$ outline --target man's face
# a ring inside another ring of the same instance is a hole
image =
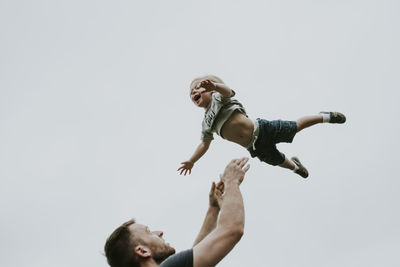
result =
[[[150,249],[152,258],[158,263],[160,263],[168,257],[173,254],[175,254],[175,249],[171,247],[169,243],[165,242],[165,241],[162,237],[164,232],[160,231],[151,231],[147,226],[139,224],[133,224],[128,227],[134,237],[142,241],[144,246],[148,247]]]
[[[212,98],[212,92],[205,92],[205,89],[203,88],[194,88],[194,86],[191,90],[191,94],[190,96],[192,101],[196,106],[204,108],[207,108],[211,102]]]

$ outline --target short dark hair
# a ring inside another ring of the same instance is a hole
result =
[[[136,222],[133,218],[120,226],[110,235],[106,241],[104,248],[105,254],[108,264],[112,267],[140,267],[140,260],[134,252],[134,248],[139,244],[138,240],[132,237],[131,233],[128,227]]]

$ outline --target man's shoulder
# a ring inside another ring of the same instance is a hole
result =
[[[193,249],[188,249],[173,255],[172,255],[169,257],[164,261],[163,261],[159,267],[174,267],[172,266],[179,267],[193,267]]]

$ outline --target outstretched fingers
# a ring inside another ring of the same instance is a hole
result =
[[[191,174],[191,170],[193,166],[193,163],[189,161],[188,161],[181,162],[182,166],[181,166],[177,169],[178,173],[180,170],[180,175],[184,174],[185,176],[187,173]]]
[[[217,184],[216,186],[218,190],[223,191],[224,187],[224,183],[220,180]]]
[[[196,85],[196,89],[203,88],[205,89],[205,91],[215,90],[216,88],[216,87],[215,83],[210,80],[204,80],[200,82],[199,82],[197,86]]]
[[[234,159],[230,162],[235,164],[238,165],[239,163],[239,159]]]
[[[243,167],[249,160],[249,158],[245,157],[241,158],[238,162],[238,164],[240,168],[244,168]]]
[[[185,176],[189,170],[189,174],[191,174],[191,170],[186,168],[186,167],[183,166],[177,169],[179,170],[176,171],[180,171],[180,175],[184,174]]]
[[[212,182],[212,186],[211,187],[209,195],[210,194],[211,197],[213,195],[215,190],[216,186],[215,182]]]
[[[250,164],[248,164],[243,170],[245,173],[249,170],[250,166]]]
[[[247,164],[249,160],[250,159],[246,157],[242,157],[244,158],[238,159],[234,162],[238,165],[239,169],[240,168],[246,173],[250,167],[250,164]]]

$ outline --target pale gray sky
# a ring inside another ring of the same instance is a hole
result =
[[[320,125],[300,133],[292,143],[278,146],[287,156],[298,155],[311,172],[308,181],[280,168],[267,165],[253,159],[242,189],[246,210],[245,236],[219,266],[330,267],[352,267],[399,266],[400,235],[398,155],[400,147],[399,105],[400,39],[400,3],[394,0],[302,1],[287,0],[273,1],[60,1],[40,0],[36,1],[0,0],[0,265],[10,267],[84,266],[91,267],[107,266],[102,251],[106,237],[119,225],[132,217],[156,230],[163,230],[165,239],[180,250],[190,247],[200,227],[207,208],[210,183],[218,177],[230,159],[248,155],[245,149],[216,137],[209,151],[195,166],[191,176],[179,176],[176,171],[180,162],[189,158],[199,141],[203,111],[192,104],[188,96],[188,85],[194,77],[210,73],[218,75],[237,92],[237,97],[245,106],[251,118],[291,119],[325,110],[337,110],[347,114],[348,122],[344,125]]]

